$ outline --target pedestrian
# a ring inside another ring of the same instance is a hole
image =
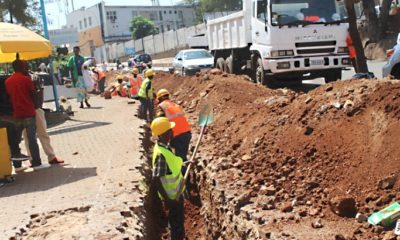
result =
[[[21,148],[20,150],[19,143],[16,128],[16,124],[15,120],[12,116],[13,112],[11,101],[8,94],[6,90],[5,83],[6,78],[0,76],[0,128],[6,128],[7,132],[8,142],[10,150],[11,155],[11,159],[16,167],[15,166],[16,171],[24,170],[22,168],[18,168],[18,163],[13,161],[25,161],[31,159],[26,155],[21,153]]]
[[[44,151],[48,158],[48,162],[51,164],[61,164],[65,162],[61,158],[57,157],[53,148],[51,145],[51,141],[49,136],[47,132],[47,124],[44,111],[42,108],[44,98],[43,94],[44,86],[44,82],[37,74],[30,73],[35,89],[36,96],[35,99],[36,114],[35,118],[36,126],[36,134],[41,144]],[[29,141],[25,141],[26,149],[28,149],[28,154],[31,155],[29,151]],[[28,139],[27,133],[24,129],[24,139]]]
[[[43,61],[39,66],[40,71],[44,73],[48,72],[47,71],[47,67],[45,63]]]
[[[53,72],[54,76],[57,81],[59,85],[62,85],[60,74],[60,67],[59,56],[57,56],[53,62]]]
[[[153,150],[152,165],[153,173],[152,177],[155,188],[158,192],[160,198],[168,210],[168,221],[172,240],[182,240],[185,238],[184,219],[184,201],[181,193],[184,189],[184,179],[181,170],[183,163],[182,158],[174,154],[170,147],[170,143],[173,135],[172,130],[176,124],[163,117],[155,119],[151,124],[151,129],[153,136],[158,137],[158,139]]]
[[[36,122],[35,118],[36,114],[35,105],[35,88],[31,79],[29,76],[29,66],[23,61],[17,59],[12,64],[15,73],[6,80],[5,84],[7,92],[10,97],[13,109],[13,118],[24,123],[18,125],[16,129],[17,142],[21,141],[22,132],[25,128],[27,132],[27,139],[29,143],[29,150],[31,154],[31,166],[36,170],[43,169],[51,166],[48,164],[42,163],[36,137]],[[17,169],[22,167],[22,162],[17,162],[13,164]]]
[[[108,67],[105,61],[103,61],[101,66],[103,74],[104,73],[108,71]]]
[[[154,105],[153,101],[154,97],[154,91],[152,85],[152,80],[154,77],[155,72],[151,69],[150,69],[146,71],[145,76],[145,80],[143,81],[139,90],[138,96],[141,103],[141,114],[144,120],[149,124],[151,123],[154,117]]]
[[[70,71],[70,74],[72,79],[73,87],[77,89],[77,100],[80,104],[80,108],[84,108],[83,102],[85,102],[88,108],[90,105],[88,102],[88,95],[86,89],[85,83],[83,77],[82,68],[85,60],[84,59],[80,54],[80,48],[76,45],[73,49],[74,55],[70,57],[68,64],[68,67]]]
[[[356,58],[356,51],[354,46],[353,43],[352,39],[349,33],[348,33],[346,38],[346,42],[349,53],[349,57],[352,64],[356,73],[359,72],[356,70],[358,70]]]

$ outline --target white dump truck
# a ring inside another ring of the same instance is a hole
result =
[[[247,72],[256,83],[268,85],[280,81],[303,80],[324,77],[327,83],[341,78],[342,69],[351,65],[346,44],[346,37],[348,33],[347,17],[343,1],[333,0],[243,0],[243,10],[223,17],[207,21],[207,33],[209,49],[215,58],[215,67],[230,73],[240,73]]]

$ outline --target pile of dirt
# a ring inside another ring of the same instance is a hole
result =
[[[225,200],[229,202],[244,194],[248,196],[245,201],[237,205],[239,210],[250,204],[257,206],[255,212],[263,214],[273,219],[266,222],[259,220],[259,228],[281,230],[283,238],[289,237],[315,239],[368,239],[374,237],[396,239],[391,230],[369,225],[361,218],[359,224],[354,218],[357,212],[367,216],[389,204],[400,199],[400,183],[396,181],[400,170],[400,138],[400,82],[384,80],[362,80],[342,81],[322,86],[306,93],[283,89],[269,89],[249,82],[246,76],[238,76],[222,74],[214,70],[191,77],[184,78],[176,75],[158,74],[154,85],[156,89],[166,88],[173,93],[174,100],[183,106],[191,122],[195,125],[198,113],[202,105],[209,104],[214,108],[215,121],[207,132],[202,150],[203,157],[196,168],[196,174],[213,179],[211,184],[223,190]],[[223,230],[227,226],[220,226],[219,230]],[[286,213],[282,218],[279,213]]]

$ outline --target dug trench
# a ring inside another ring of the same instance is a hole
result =
[[[152,184],[152,151],[154,144],[152,141],[151,132],[149,128],[144,125],[141,132],[142,136],[141,139],[143,147],[142,151],[145,162],[141,169],[142,176],[145,176],[147,187],[144,205],[146,216],[146,220],[144,225],[145,239],[151,240],[158,239],[170,239],[170,234],[168,228],[167,211],[161,202],[156,191]],[[185,198],[185,222],[186,236],[190,239],[206,239],[204,221],[200,214],[201,202],[196,182],[196,174],[191,174],[189,186],[190,188],[190,197]]]
[[[172,94],[172,99],[183,107],[193,127],[193,134],[198,136],[200,129],[196,125],[199,111],[205,103],[213,106],[215,121],[206,132],[193,172],[202,206],[195,211],[186,205],[186,230],[190,239],[400,239],[393,232],[393,225],[385,228],[367,223],[366,217],[392,203],[400,200],[398,176],[400,168],[400,141],[398,137],[400,133],[400,82],[391,80],[360,80],[340,81],[319,87],[306,93],[287,89],[269,89],[249,82],[245,76],[227,75],[214,70],[188,77],[158,73],[154,82],[154,89],[167,88]]]

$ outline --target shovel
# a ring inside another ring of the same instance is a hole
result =
[[[212,107],[209,105],[205,105],[202,109],[199,114],[199,119],[198,123],[201,128],[200,136],[199,137],[193,153],[189,161],[189,164],[185,173],[183,181],[185,183],[189,175],[190,170],[194,159],[196,155],[201,141],[205,131],[206,127],[211,124],[214,120],[214,116],[213,114]],[[179,195],[176,198],[177,200],[182,192],[183,191],[181,190]],[[183,189],[184,184],[183,183],[182,188]]]

